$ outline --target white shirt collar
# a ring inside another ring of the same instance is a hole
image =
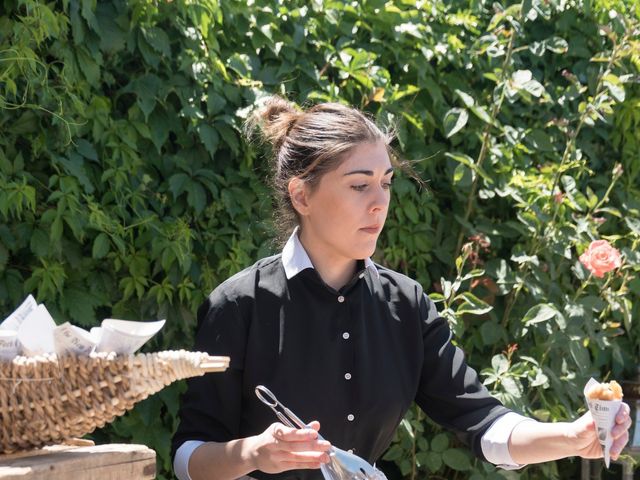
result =
[[[286,277],[289,280],[305,269],[314,267],[306,251],[298,238],[298,233],[299,227],[296,227],[282,250],[282,260],[285,271]],[[365,269],[371,269],[379,277],[379,273],[373,261],[367,256],[364,260]]]

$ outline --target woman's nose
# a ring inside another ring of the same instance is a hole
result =
[[[389,203],[389,191],[381,186],[375,190],[375,195],[373,199],[370,207],[371,211],[376,212],[383,210],[387,208]]]

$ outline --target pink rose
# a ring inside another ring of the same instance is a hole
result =
[[[595,276],[599,278],[604,277],[604,274],[621,266],[621,256],[619,251],[615,248],[606,240],[598,240],[592,242],[587,249],[579,258],[580,262]]]

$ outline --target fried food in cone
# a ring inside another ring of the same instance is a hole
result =
[[[591,400],[602,400],[606,401],[621,400],[623,396],[622,387],[614,380],[608,383],[600,383],[591,387],[586,394],[587,398]]]

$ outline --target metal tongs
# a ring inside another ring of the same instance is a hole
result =
[[[379,470],[360,457],[354,454],[332,446],[328,452],[330,459],[328,463],[321,465],[321,472],[326,480],[387,480],[383,472]],[[269,389],[259,384],[255,389],[255,393],[259,399],[273,410],[279,420],[285,425],[294,428],[303,429],[310,428],[302,420],[281,403]],[[318,439],[324,440],[322,436],[318,433]]]

